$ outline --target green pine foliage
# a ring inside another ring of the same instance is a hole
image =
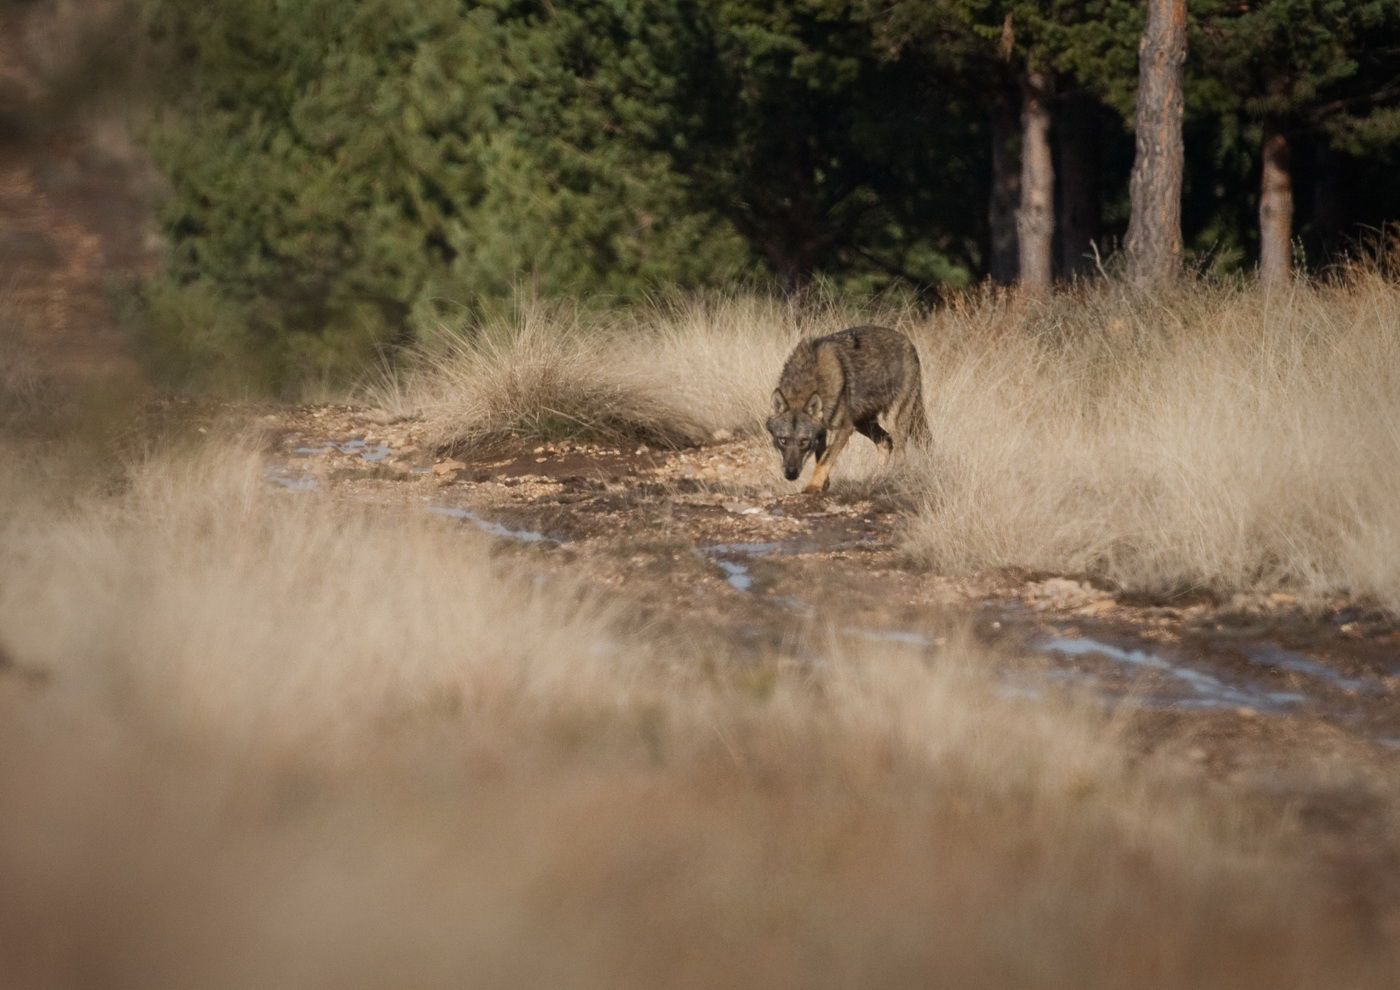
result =
[[[522,287],[546,295],[574,292],[627,298],[656,285],[705,285],[734,277],[748,262],[745,245],[720,218],[691,208],[684,184],[671,174],[656,136],[668,132],[665,78],[651,57],[650,31],[641,8],[593,1],[551,15],[543,4],[446,0],[302,0],[217,0],[194,7],[169,0],[149,0],[151,28],[170,60],[166,112],[150,143],[172,189],[164,211],[172,251],[162,279],[147,287],[146,342],[176,378],[236,365],[276,384],[345,373],[403,342],[445,308],[498,298]]]
[[[166,179],[167,264],[141,291],[140,343],[172,380],[283,385],[346,377],[415,341],[423,327],[489,310],[517,295],[611,303],[741,283],[868,294],[899,288],[930,298],[988,275],[994,237],[989,211],[993,143],[1002,154],[1027,67],[1054,75],[1056,128],[1058,174],[1093,186],[1089,237],[1106,258],[1125,228],[1142,2],[1135,0],[445,0],[134,0],[158,56],[162,83],[148,143]],[[1316,269],[1346,251],[1346,238],[1400,217],[1400,188],[1390,181],[1400,157],[1400,0],[1191,0],[1183,230],[1197,266],[1237,272],[1254,264],[1260,121],[1285,119],[1296,141],[1297,229]]]

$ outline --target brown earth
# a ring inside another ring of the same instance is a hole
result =
[[[348,406],[318,406],[264,413],[271,482],[292,489],[317,487],[360,501],[413,504],[497,536],[502,552],[522,555],[538,566],[574,568],[637,603],[644,621],[688,624],[756,657],[796,641],[798,631],[817,623],[841,638],[901,643],[935,657],[951,626],[968,627],[989,650],[1010,690],[1047,692],[1081,687],[1112,701],[1126,700],[1153,724],[1210,723],[1209,737],[1227,745],[1234,724],[1246,746],[1257,745],[1260,724],[1279,725],[1283,735],[1339,735],[1382,763],[1400,759],[1400,626],[1393,618],[1339,599],[1320,612],[1283,593],[1148,602],[1077,577],[1005,571],[968,577],[947,577],[922,570],[901,551],[899,529],[909,510],[896,499],[788,494],[764,446],[742,438],[702,448],[669,451],[571,442],[506,442],[453,456],[434,452],[424,423]],[[1208,755],[1207,764],[1223,772],[1249,761],[1241,754]],[[746,483],[757,470],[773,477],[763,492]]]
[[[357,503],[413,507],[442,516],[445,537],[457,526],[487,530],[497,553],[519,557],[528,567],[578,573],[634,610],[636,623],[711,645],[717,659],[754,663],[755,670],[822,665],[821,642],[856,650],[869,641],[915,651],[929,663],[959,662],[969,636],[986,658],[986,675],[1009,694],[1087,696],[1113,710],[1137,758],[1181,766],[1240,808],[1297,822],[1299,840],[1335,873],[1337,887],[1385,937],[1400,937],[1400,841],[1394,783],[1400,770],[1400,622],[1342,599],[1310,611],[1286,593],[1146,602],[1076,577],[1005,571],[957,578],[931,573],[902,554],[899,531],[910,510],[896,500],[789,494],[765,445],[742,439],[682,451],[569,442],[506,441],[471,452],[435,452],[425,423],[348,405],[264,410],[256,422],[266,443],[267,479],[293,499],[311,487]],[[773,480],[762,493],[749,486],[759,464]]]

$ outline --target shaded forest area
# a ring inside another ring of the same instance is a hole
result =
[[[147,127],[150,149],[169,186],[162,216],[169,249],[163,273],[141,289],[143,344],[177,378],[226,365],[231,354],[252,355],[271,379],[340,372],[408,341],[446,314],[524,293],[626,301],[647,295],[745,284],[866,294],[896,288],[929,298],[988,279],[1009,285],[1025,275],[1027,236],[1047,245],[1035,264],[1056,281],[1113,270],[1128,226],[1139,44],[1148,4],[1139,0],[787,0],[578,0],[564,5],[541,0],[209,0],[137,0],[155,110]],[[1187,25],[1181,237],[1188,268],[1225,273],[1321,271],[1400,215],[1400,0],[1191,0]],[[1053,191],[1035,204],[1027,181]]]

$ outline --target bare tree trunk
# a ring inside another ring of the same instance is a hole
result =
[[[1056,147],[1058,154],[1058,206],[1056,212],[1056,235],[1059,269],[1063,277],[1070,278],[1083,274],[1091,269],[1090,255],[1093,241],[1098,234],[1099,214],[1096,143],[1097,121],[1093,107],[1080,92],[1062,101],[1055,121]]]
[[[1129,277],[1140,283],[1175,279],[1181,262],[1181,198],[1184,152],[1182,136],[1183,96],[1183,67],[1187,45],[1185,0],[1148,0],[1148,20],[1139,45],[1139,82],[1135,112],[1136,150],[1130,185],[1131,213],[1125,244]]]
[[[1021,198],[1016,221],[1019,249],[1019,285],[1027,292],[1049,291],[1053,276],[1054,193],[1054,167],[1050,141],[1052,84],[1048,70],[1027,69],[1023,84],[1021,168]]]
[[[993,281],[1005,285],[1013,284],[1018,276],[1018,253],[1016,223],[1016,211],[1020,196],[1020,167],[1016,151],[1017,121],[1014,106],[1008,101],[998,100],[993,106],[990,117],[991,133],[991,189],[988,206],[989,243],[988,248],[988,274]]]
[[[1265,121],[1263,134],[1261,183],[1259,213],[1260,235],[1259,277],[1262,284],[1275,285],[1287,282],[1291,274],[1292,226],[1294,208],[1292,182],[1290,141],[1277,120],[1270,118]]]

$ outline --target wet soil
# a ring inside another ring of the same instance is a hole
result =
[[[1333,889],[1383,942],[1400,934],[1400,622],[1345,599],[1308,609],[1286,593],[1153,601],[1125,596],[1078,576],[1005,571],[955,576],[930,573],[901,552],[900,530],[910,511],[895,498],[862,498],[837,485],[826,496],[801,495],[781,479],[765,444],[745,438],[685,451],[567,442],[502,441],[471,452],[436,453],[426,424],[375,410],[320,406],[263,414],[268,481],[295,499],[300,489],[322,489],[353,502],[420,509],[442,518],[445,533],[484,531],[495,553],[517,557],[528,567],[576,574],[629,612],[627,621],[701,645],[722,662],[801,669],[820,667],[834,648],[859,659],[863,646],[912,652],[928,664],[977,662],[992,689],[1015,698],[1100,706],[1120,729],[1130,757],[1191,777],[1246,817],[1290,823],[1302,856],[1327,873]]]
[[[442,517],[444,524],[486,531],[500,553],[524,556],[532,567],[568,569],[630,604],[640,623],[679,630],[740,661],[821,664],[820,643],[882,643],[942,661],[951,638],[970,637],[978,642],[997,690],[1033,698],[1075,693],[1131,713],[1132,737],[1144,753],[1177,749],[1220,779],[1285,767],[1318,747],[1347,747],[1359,764],[1400,772],[1400,622],[1343,599],[1309,610],[1287,594],[1153,601],[1121,595],[1080,577],[1010,571],[954,576],[930,573],[901,552],[900,530],[910,511],[894,497],[860,497],[838,486],[824,496],[803,495],[781,480],[764,445],[746,438],[683,451],[584,443],[504,440],[467,452],[437,453],[425,423],[349,406],[316,406],[263,414],[269,483],[291,490],[319,488],[359,502],[415,505]]]

